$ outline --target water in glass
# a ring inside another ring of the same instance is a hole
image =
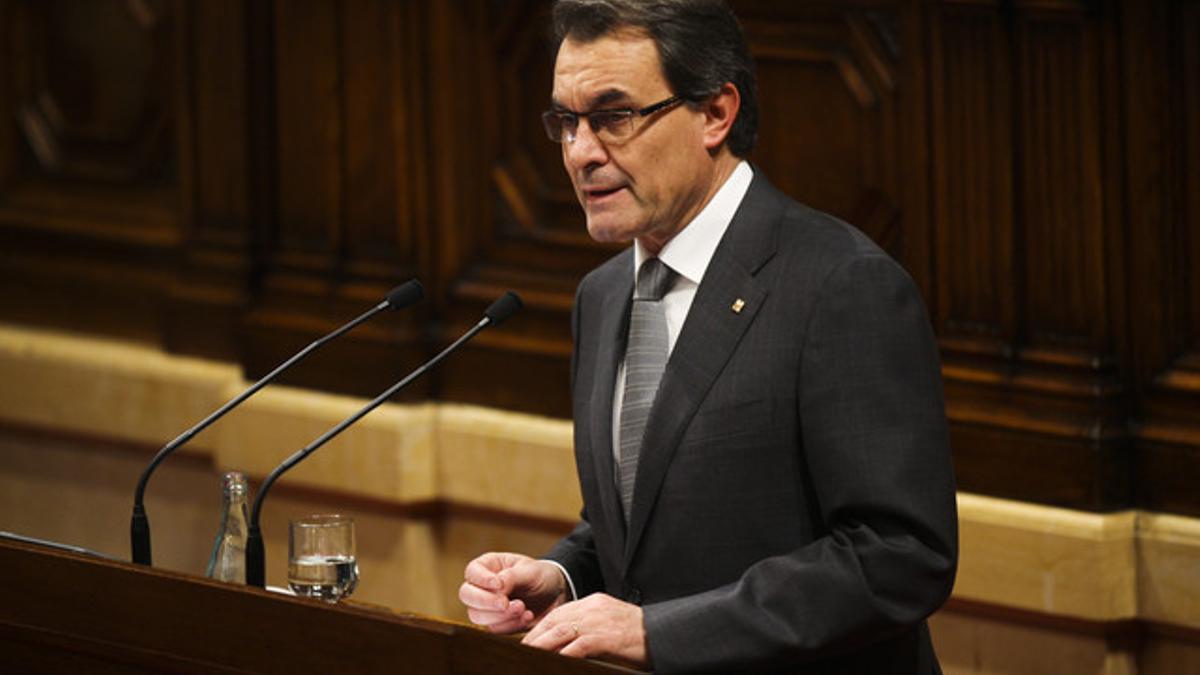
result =
[[[356,560],[354,523],[351,518],[339,515],[316,515],[293,520],[290,524],[289,535],[289,561],[288,582],[291,589],[299,596],[314,597],[333,602],[350,595],[357,585],[358,571]]]

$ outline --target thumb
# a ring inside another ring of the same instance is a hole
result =
[[[527,564],[519,564],[500,571],[497,575],[501,582],[503,591],[512,596],[520,596],[524,592],[532,591],[537,583],[537,565]]]
[[[470,562],[467,566],[464,574],[466,581],[482,588],[494,591],[501,591],[504,585],[499,574],[512,565],[512,562],[508,560],[504,554],[492,553],[487,553]]]

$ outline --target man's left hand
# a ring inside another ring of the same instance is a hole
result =
[[[577,601],[566,603],[547,614],[522,640],[524,644],[574,657],[599,659],[644,669],[648,667],[642,609],[638,606],[620,601],[608,595],[598,593]]]

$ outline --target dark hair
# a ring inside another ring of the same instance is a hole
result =
[[[758,118],[754,69],[739,22],[724,0],[557,0],[553,12],[553,39],[556,50],[566,38],[586,43],[623,29],[633,29],[645,32],[656,44],[664,76],[675,94],[691,102],[699,102],[717,93],[726,82],[734,83],[740,95],[740,109],[727,138],[728,147],[737,156],[744,157],[752,150],[756,138]]]

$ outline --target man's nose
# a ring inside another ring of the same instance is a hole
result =
[[[602,164],[607,161],[607,149],[591,129],[589,122],[585,119],[580,119],[573,135],[569,135],[563,144],[564,159],[571,168],[582,168],[592,165]]]

